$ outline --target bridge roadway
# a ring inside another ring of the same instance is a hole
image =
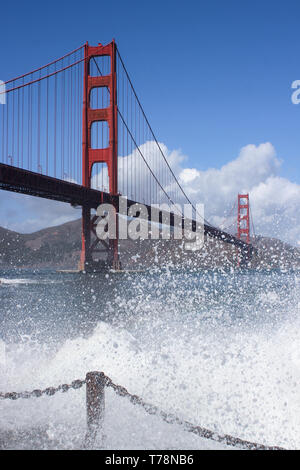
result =
[[[54,200],[71,204],[75,206],[84,206],[96,209],[100,203],[106,203],[113,204],[117,211],[119,210],[119,196],[88,188],[80,185],[16,167],[0,163],[0,189]],[[222,241],[237,246],[245,253],[251,256],[252,246],[230,234],[212,226],[204,224],[204,233]],[[166,220],[170,226],[174,226],[174,214],[161,211],[159,213],[159,222],[163,224]],[[148,211],[148,220],[150,220],[151,214],[151,206],[145,205]],[[128,208],[137,202],[129,199],[128,198],[127,203]],[[192,230],[196,231],[196,221],[192,220]]]

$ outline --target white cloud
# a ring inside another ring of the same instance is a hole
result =
[[[253,217],[256,233],[280,238],[291,243],[296,244],[300,237],[300,186],[279,175],[281,163],[277,157],[276,152],[271,143],[264,143],[257,146],[253,145],[248,145],[242,148],[237,158],[233,160],[219,169],[212,168],[205,171],[185,168],[179,174],[180,181],[189,197],[195,202],[205,202],[205,217],[217,226],[224,221],[224,215],[228,214],[237,197],[238,193],[249,193]],[[235,228],[236,212],[232,217],[226,221],[225,226],[232,222],[232,232]]]
[[[205,204],[205,218],[215,225],[219,226],[230,212],[237,199],[237,193],[249,193],[255,229],[257,234],[277,237],[294,244],[300,239],[300,186],[280,176],[280,172],[282,161],[277,157],[275,149],[272,144],[267,142],[256,146],[252,144],[243,147],[237,157],[220,168],[212,168],[202,171],[187,166],[187,157],[177,150],[170,152],[164,144],[160,144],[172,168],[185,192],[194,203],[199,202]],[[154,142],[150,142],[141,147],[141,151],[148,155],[148,161],[152,169],[157,173],[159,167]],[[137,151],[121,160],[124,167],[128,167],[130,172],[141,158]],[[234,232],[236,227],[236,207],[231,218],[227,218],[224,226]],[[138,178],[142,187],[146,187],[147,175],[149,171],[139,170]],[[164,188],[174,197],[174,185],[166,183]]]
[[[251,144],[242,148],[238,156],[228,163],[220,168],[210,168],[204,171],[188,167],[188,158],[179,150],[169,151],[164,144],[160,144],[163,151],[166,156],[171,167],[187,195],[194,203],[200,202],[205,204],[205,218],[215,225],[220,225],[224,220],[225,215],[229,213],[235,201],[239,192],[249,192],[255,229],[257,234],[277,237],[296,245],[300,243],[300,185],[293,183],[280,175],[281,162],[277,157],[275,149],[271,143],[263,143],[257,146]],[[49,226],[57,225],[79,217],[81,211],[72,209],[69,205],[46,200],[6,193],[0,204],[0,225],[5,226],[14,230],[28,232]],[[130,188],[128,198],[135,192],[140,202],[144,202],[138,196],[148,189],[148,177],[149,171],[137,150],[128,156],[120,158],[119,165],[119,175],[120,185],[125,182],[127,173],[134,176],[136,183],[135,187]],[[147,155],[147,160],[155,174],[159,174],[160,163],[160,155],[154,142],[148,142],[140,147],[141,152]],[[233,224],[231,228],[234,232],[236,221],[236,208],[231,218],[226,220],[225,227]],[[165,181],[164,187],[175,198],[174,185],[169,181]],[[107,187],[107,172],[105,171],[103,181]],[[102,182],[102,173],[98,177],[98,182]],[[93,176],[93,184],[97,182],[97,176]]]

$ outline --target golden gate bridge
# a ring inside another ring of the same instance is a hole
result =
[[[96,234],[97,216],[94,211],[102,203],[110,203],[119,213],[119,195],[126,197],[128,208],[137,203],[145,204],[150,218],[152,205],[191,203],[193,210],[192,231],[196,226],[196,210],[174,173],[162,146],[157,139],[144,111],[116,44],[114,40],[106,45],[91,46],[87,43],[62,57],[30,72],[5,82],[5,92],[6,104],[0,107],[0,189],[51,199],[82,207],[82,244],[80,266],[81,270],[93,270],[97,268],[97,256],[103,252],[107,252],[107,265],[116,269],[120,268],[118,245],[118,237],[107,242],[98,238]],[[250,243],[214,226],[204,219],[204,233],[237,247],[245,261],[251,257],[252,247]],[[158,221],[174,227],[175,215],[172,211],[164,218],[164,210],[159,210]]]

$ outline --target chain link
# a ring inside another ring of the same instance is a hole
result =
[[[57,387],[49,387],[45,389],[36,389],[30,392],[27,391],[23,392],[14,392],[0,393],[0,399],[7,399],[16,400],[21,398],[26,399],[34,397],[37,398],[43,396],[43,395],[52,396],[58,392],[64,393],[72,389],[79,389],[87,382],[84,380],[77,379],[79,380],[75,380],[69,384],[62,384]]]
[[[160,409],[156,406],[145,402],[141,397],[132,394],[124,387],[116,384],[108,377],[103,373],[102,373],[106,386],[112,388],[119,396],[128,398],[132,404],[141,406],[149,415],[156,415],[162,418],[166,423],[179,425],[186,431],[197,435],[200,437],[208,439],[231,446],[245,448],[251,450],[286,450],[277,446],[269,446],[252,442],[231,436],[232,435],[221,435],[215,432],[200,426],[196,426],[189,422],[181,419],[172,413],[168,413]],[[8,399],[15,400],[21,398],[41,397],[43,395],[52,396],[60,391],[63,393],[68,391],[71,389],[80,389],[87,381],[78,379],[71,382],[71,384],[62,384],[57,387],[49,387],[43,390],[37,389],[30,392],[14,392],[0,393],[0,399]]]
[[[146,402],[141,398],[128,392],[127,389],[122,386],[113,383],[110,378],[105,376],[106,384],[107,387],[111,387],[119,396],[126,397],[130,400],[132,404],[142,406],[148,414],[160,416],[162,420],[170,424],[175,424],[181,426],[186,431],[197,435],[200,437],[228,445],[253,450],[286,450],[277,446],[269,446],[244,440],[230,435],[221,435],[217,433],[200,426],[194,425],[187,421],[181,419],[172,413],[168,413],[160,409],[156,406]]]

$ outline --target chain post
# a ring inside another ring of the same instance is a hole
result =
[[[87,420],[87,430],[85,438],[85,447],[88,448],[92,447],[95,441],[97,434],[101,429],[103,425],[105,404],[105,392],[104,392],[106,383],[105,376],[103,372],[90,372],[86,374],[86,398]],[[101,439],[103,439],[103,435],[101,435]]]

